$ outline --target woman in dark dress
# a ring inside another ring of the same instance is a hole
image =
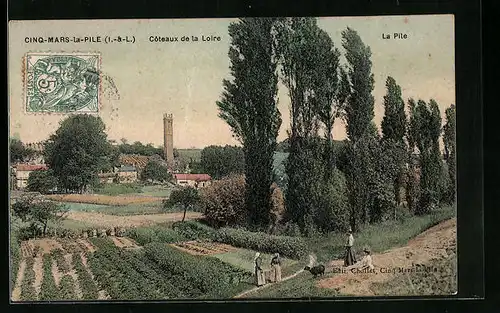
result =
[[[272,257],[271,264],[272,269],[273,267],[272,277],[272,281],[275,282],[280,282],[281,280],[281,259],[278,253],[277,252],[273,258]]]
[[[347,241],[346,244],[346,252],[344,260],[344,266],[347,267],[352,265],[356,263],[356,259],[353,247],[354,242],[354,238],[352,234],[352,230],[353,229],[349,228]]]

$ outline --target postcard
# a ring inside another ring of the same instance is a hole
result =
[[[326,298],[454,295],[457,291],[457,264],[454,16],[448,15],[392,16],[86,20],[37,20],[9,21],[8,34],[10,242],[10,289],[12,302],[45,301],[107,301],[111,300],[158,301]]]

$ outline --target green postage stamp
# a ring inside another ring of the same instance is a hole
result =
[[[35,52],[26,54],[24,62],[25,74],[24,80],[25,96],[25,112],[30,113],[97,113],[99,109],[99,94],[101,82],[100,71],[100,55],[96,53],[45,53]]]

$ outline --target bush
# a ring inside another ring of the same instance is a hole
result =
[[[216,238],[217,231],[214,229],[208,226],[195,221],[186,221],[184,222],[175,222],[172,226],[173,229],[183,237],[190,240],[207,239],[212,240]]]
[[[246,248],[258,251],[270,253],[280,253],[281,255],[295,259],[299,259],[307,254],[307,249],[305,241],[299,237],[277,236],[259,232],[251,232],[240,229],[226,228],[222,228],[218,230],[216,241],[232,245],[237,247]]]
[[[243,175],[232,175],[234,176],[227,177],[215,182],[211,185],[201,190],[201,202],[207,222],[211,225],[216,227],[242,225],[246,223],[247,217],[247,213],[245,209],[245,179]]]
[[[154,242],[171,243],[183,241],[187,239],[180,233],[172,229],[160,226],[151,226],[149,227],[143,227],[133,228],[126,231],[126,236],[130,237],[135,240],[138,244],[143,245]]]

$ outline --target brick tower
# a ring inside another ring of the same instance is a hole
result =
[[[173,149],[173,115],[171,114],[164,114],[163,123],[164,121],[164,154],[165,160],[169,166],[170,167],[174,166],[173,165],[174,158]]]

